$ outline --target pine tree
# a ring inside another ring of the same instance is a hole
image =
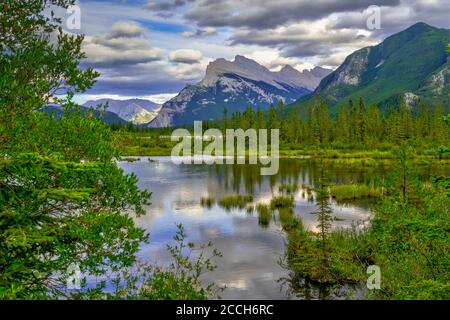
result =
[[[225,107],[223,111],[222,118],[222,122],[221,127],[222,125],[222,131],[225,132],[225,131],[228,127],[229,126],[228,115],[228,109]]]
[[[367,112],[367,128],[366,139],[371,140],[372,143],[377,143],[381,141],[383,137],[384,129],[383,117],[379,109],[376,105],[370,105]]]
[[[328,242],[331,229],[331,225],[333,218],[333,211],[331,207],[328,180],[323,164],[321,164],[320,173],[319,185],[316,189],[317,200],[316,201],[317,209],[315,213],[318,217],[318,223],[317,227],[319,231],[318,235],[321,245],[322,253],[324,261],[328,261]]]
[[[277,121],[280,131],[280,137],[281,139],[286,138],[285,133],[285,112],[283,100],[279,99],[276,111],[276,117]]]
[[[366,123],[365,114],[366,110],[365,109],[365,105],[363,100],[361,96],[359,102],[357,111],[355,115],[355,130],[357,141],[358,142],[363,144],[365,140],[366,128]]]
[[[253,127],[254,123],[254,114],[252,106],[248,106],[246,110],[244,112],[242,116],[241,125],[240,127],[244,130],[246,130]]]
[[[437,142],[441,144],[444,144],[448,143],[449,137],[449,128],[444,119],[443,111],[441,106],[437,106],[434,111],[432,118],[431,131],[431,138]]]
[[[330,134],[331,125],[331,121],[329,117],[329,115],[328,106],[326,102],[321,99],[318,100],[317,111],[317,121],[318,133],[319,141],[321,145],[328,143]]]
[[[404,141],[410,139],[412,136],[412,116],[410,108],[406,106],[406,105],[403,99],[400,101],[399,114],[399,137],[400,141]]]
[[[256,113],[255,128],[257,129],[261,129],[266,128],[265,116],[264,114],[258,106],[258,108]]]
[[[270,105],[268,112],[267,127],[267,129],[279,129],[279,125],[277,120],[277,116],[275,108],[273,105]]]
[[[345,144],[350,142],[350,121],[348,113],[345,107],[341,107],[339,110],[336,121],[335,125],[334,136],[335,140]]]
[[[286,132],[287,130],[286,139],[290,142],[296,144],[298,143],[300,138],[301,132],[301,120],[300,120],[298,112],[294,111],[292,111],[288,119],[287,123]]]

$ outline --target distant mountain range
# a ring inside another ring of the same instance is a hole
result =
[[[151,101],[142,99],[117,100],[111,99],[100,99],[96,100],[92,100],[88,101],[81,106],[82,109],[96,109],[96,107],[100,105],[104,106],[109,105],[105,112],[95,111],[94,116],[102,119],[106,124],[123,124],[132,123],[136,125],[146,124],[155,118],[161,107],[161,106]],[[63,110],[59,105],[53,104],[49,104],[40,111],[50,114],[51,113],[55,115],[57,119],[62,115]]]
[[[289,105],[286,110],[300,110],[302,114],[306,113],[306,106],[310,104],[319,96],[327,101],[330,107],[331,114],[336,114],[339,106],[347,104],[350,98],[356,101],[361,97],[369,104],[375,104],[383,109],[398,105],[401,99],[410,107],[414,108],[421,104],[432,106],[439,104],[444,107],[444,112],[449,113],[450,84],[449,30],[436,28],[424,23],[418,23],[405,30],[387,38],[378,45],[360,49],[349,55],[335,71],[318,67],[300,72],[290,66],[286,66],[278,72],[273,72],[254,61],[238,54],[233,61],[219,59],[209,64],[204,78],[197,84],[187,86],[175,97],[160,106],[150,101],[141,99],[122,100],[104,99],[86,102],[82,108],[89,108],[108,103],[107,113],[95,113],[107,123],[131,123],[145,127],[164,127],[186,125],[191,125],[194,120],[210,120],[220,118],[225,107],[231,113],[245,110],[249,105],[266,110],[270,104],[276,104],[280,99]],[[44,112],[61,112],[58,106],[46,106]]]
[[[285,66],[280,72],[273,72],[254,61],[243,56],[237,55],[234,61],[228,61],[224,59],[219,59],[209,64],[204,79],[195,85],[188,85],[175,97],[163,104],[161,110],[154,120],[149,123],[149,127],[165,127],[191,124],[195,120],[209,120],[221,117],[225,107],[229,113],[243,110],[250,105],[266,110],[270,104],[276,104],[280,99],[286,103],[292,103],[300,97],[310,93],[316,88],[322,78],[329,74],[332,70],[317,67],[311,70],[300,72],[290,66]]]
[[[129,122],[121,118],[116,114],[108,111],[102,112],[96,110],[93,115],[97,118],[101,119],[104,123],[109,124],[118,124],[125,125]],[[62,107],[60,105],[54,104],[50,104],[45,106],[39,111],[49,114],[53,115],[56,119],[59,119],[62,115],[64,111]],[[90,108],[81,106],[81,110],[83,113],[87,111],[92,108]]]
[[[119,117],[127,122],[130,122],[134,124],[142,124],[147,123],[151,121],[155,118],[158,113],[161,106],[153,102],[148,100],[138,99],[120,100],[108,99],[101,99],[95,100],[88,101],[82,105],[85,107],[95,107],[100,104],[103,105],[108,105],[107,111],[115,114]]]
[[[436,28],[424,23],[417,23],[409,28],[387,38],[378,45],[364,48],[354,52],[347,57],[341,66],[324,78],[312,94],[302,97],[288,108],[296,108],[304,112],[306,110],[305,106],[319,96],[328,101],[332,113],[335,113],[340,105],[344,105],[351,99],[356,100],[362,97],[368,103],[376,104],[382,108],[387,108],[392,105],[397,105],[401,99],[412,108],[421,104],[435,105],[440,103],[449,113],[449,102],[450,88],[449,84],[450,72],[450,61],[448,48],[449,38],[449,30]]]

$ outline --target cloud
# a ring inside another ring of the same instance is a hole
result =
[[[206,66],[210,59],[204,57],[200,50],[188,49],[180,49],[172,51],[162,49],[152,45],[149,38],[150,34],[145,28],[131,21],[121,21],[113,24],[104,35],[86,36],[83,48],[87,57],[83,62],[83,67],[92,67],[100,72],[101,76],[89,93],[96,95],[115,95],[129,97],[137,96],[141,97],[163,93],[168,93],[172,94],[182,89],[186,84],[199,81],[204,74]]]
[[[280,0],[276,1],[270,0],[230,0],[226,1],[218,0],[199,0],[195,4],[185,15],[186,19],[196,22],[199,26],[206,27],[245,27],[257,29],[267,29],[276,27],[294,21],[311,21],[323,18],[333,13],[359,10],[363,10],[371,5],[388,6],[395,6],[399,4],[401,0],[361,0],[357,1],[351,0],[342,0],[338,1],[324,0]]]
[[[173,62],[192,64],[193,63],[198,63],[203,57],[202,53],[201,52],[197,50],[187,49],[180,49],[169,54],[169,60]]]
[[[264,48],[270,48],[279,49],[283,57],[309,58],[314,60],[327,62],[328,66],[338,64],[338,60],[344,51],[347,55],[352,52],[363,47],[377,44],[389,35],[400,31],[419,21],[424,21],[433,25],[444,26],[449,25],[448,14],[441,8],[448,8],[447,0],[363,0],[359,1],[347,0],[336,1],[326,0],[280,0],[276,1],[268,0],[198,0],[183,16],[188,20],[194,22],[201,28],[225,28],[230,30],[230,42],[231,46],[242,45],[255,45]],[[381,30],[367,30],[367,19],[373,12],[368,8],[375,5],[381,9]],[[186,37],[194,37],[194,32],[182,34]]]
[[[173,13],[169,12],[157,12],[156,15],[156,16],[166,19],[171,18],[175,15]]]
[[[293,23],[266,30],[246,29],[236,32],[231,38],[232,44],[251,44],[266,47],[278,48],[284,57],[306,58],[315,56],[320,57],[331,54],[340,48],[344,47],[349,50],[355,50],[362,47],[372,45],[377,42],[366,36],[371,34],[358,29],[332,29],[328,19],[322,19],[312,22],[307,22]]]
[[[137,37],[144,34],[146,30],[142,27],[136,24],[128,22],[118,22],[114,24],[113,24],[111,28],[111,30],[110,37],[114,39],[115,38],[130,38]]]
[[[113,32],[103,37],[99,36],[86,36],[83,49],[86,52],[87,58],[84,62],[90,64],[93,68],[98,68],[121,65],[131,65],[139,63],[144,63],[159,60],[165,55],[165,51],[161,49],[152,47],[147,39],[145,38],[114,37]]]
[[[195,0],[174,0],[174,1],[154,2],[149,2],[144,5],[144,8],[149,10],[156,11],[167,11],[172,10],[176,8],[185,6],[188,2],[192,2]]]
[[[201,37],[203,37],[215,35],[217,34],[217,30],[215,28],[211,27],[207,27],[203,29],[198,29],[194,32],[183,32],[181,35],[186,38]]]
[[[363,47],[376,44],[388,36],[421,21],[440,27],[449,27],[448,10],[448,0],[342,0],[338,1],[324,0],[155,0],[142,5],[143,0],[125,0],[118,2],[87,0],[81,2],[83,17],[81,33],[87,33],[84,47],[88,56],[84,64],[95,67],[103,75],[94,88],[95,94],[106,93],[130,96],[177,92],[187,83],[195,83],[203,77],[207,63],[216,58],[232,59],[237,54],[248,56],[272,70],[278,70],[284,65],[289,64],[300,70],[317,65],[336,67],[352,52]],[[381,30],[367,30],[366,22],[369,14],[367,8],[371,5],[378,5],[381,9]]]
[[[147,30],[133,22],[126,21],[113,24],[108,32],[103,35],[91,36],[86,36],[83,48],[87,57],[83,62],[83,66],[88,66],[100,71],[101,75],[89,94],[115,94],[125,96],[140,96],[165,92],[178,92],[185,84],[186,80],[191,80],[198,76],[199,64],[203,57],[202,52],[195,50],[179,50],[169,53],[163,49],[152,46],[147,36]],[[192,64],[191,68],[177,67],[171,63]]]
[[[197,82],[204,76],[207,64],[203,62],[193,64],[182,64],[174,66],[172,65],[168,70],[173,77],[179,80],[187,81],[192,82]]]

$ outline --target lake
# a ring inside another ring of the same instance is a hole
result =
[[[205,280],[227,288],[219,295],[225,299],[297,299],[297,295],[283,279],[288,277],[289,271],[280,266],[279,259],[283,258],[285,249],[285,235],[276,219],[266,226],[258,224],[258,213],[248,213],[246,209],[234,209],[228,211],[215,204],[210,208],[202,207],[200,201],[201,197],[211,197],[217,200],[226,195],[235,194],[254,194],[254,203],[269,203],[271,198],[280,193],[278,187],[282,183],[297,183],[299,187],[295,194],[295,214],[303,219],[304,226],[311,230],[315,230],[318,218],[312,213],[316,208],[314,201],[305,189],[317,185],[320,173],[315,163],[299,159],[280,159],[280,170],[276,176],[260,176],[259,165],[237,165],[173,164],[170,157],[140,157],[134,162],[120,162],[119,166],[127,173],[135,173],[139,179],[139,187],[147,189],[152,192],[151,204],[147,209],[147,214],[136,219],[137,224],[150,233],[150,243],[142,246],[138,257],[146,261],[163,265],[168,263],[170,257],[166,249],[166,244],[173,244],[172,238],[177,230],[176,223],[182,223],[190,240],[198,244],[211,241],[224,256],[214,260],[218,267],[215,271],[204,275]],[[368,222],[371,216],[370,205],[365,201],[351,204],[338,204],[333,202],[334,215],[339,219],[333,222],[333,228],[341,227],[345,228],[364,225]],[[373,170],[338,168],[327,168],[327,174],[331,183],[348,183],[365,182],[381,178]]]

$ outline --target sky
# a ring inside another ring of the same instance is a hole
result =
[[[208,63],[218,58],[233,60],[237,54],[253,59],[271,70],[276,71],[288,64],[301,71],[316,66],[335,68],[341,64],[347,55],[360,48],[377,44],[388,36],[404,29],[419,21],[441,28],[449,28],[450,14],[450,2],[446,0],[298,0],[97,0],[78,0],[77,4],[80,8],[80,30],[66,30],[86,35],[83,48],[87,56],[81,66],[92,67],[100,72],[101,76],[91,90],[75,98],[80,102],[106,97],[119,99],[143,98],[162,103],[174,96],[186,85],[195,83],[203,78]],[[379,21],[379,27],[373,21]]]

